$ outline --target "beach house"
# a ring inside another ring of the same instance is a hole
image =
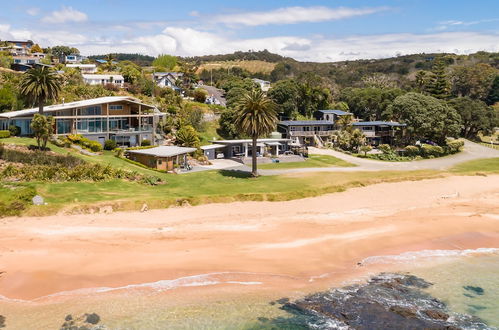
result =
[[[130,159],[152,168],[159,170],[172,171],[177,168],[183,169],[188,168],[187,157],[188,154],[196,151],[196,148],[190,148],[174,146],[160,146],[152,148],[133,150],[126,150],[126,156]]]
[[[361,121],[359,122],[353,122],[351,125],[355,128],[359,129],[363,132],[366,137],[368,143],[372,145],[387,144],[393,144],[396,138],[403,135],[406,124],[402,124],[397,122],[385,121]]]
[[[124,88],[124,78],[122,75],[118,74],[82,74],[83,79],[86,84],[93,85],[104,85],[111,84],[120,88]]]
[[[116,141],[118,145],[131,146],[141,145],[141,141],[148,140],[153,144],[159,144],[162,136],[155,134],[155,129],[163,114],[155,106],[146,104],[135,98],[126,96],[110,96],[74,102],[52,105],[44,107],[44,113],[54,117],[55,121],[54,134],[58,136],[72,134],[79,134],[103,144],[105,140],[110,139]],[[5,130],[11,125],[18,126],[23,136],[32,134],[30,124],[34,115],[38,113],[38,108],[0,113],[0,130]]]

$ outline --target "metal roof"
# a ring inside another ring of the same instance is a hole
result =
[[[318,112],[327,113],[329,114],[330,113],[340,116],[343,115],[352,115],[352,113],[343,111],[344,110],[317,110]]]
[[[124,101],[130,102],[143,105],[150,108],[154,109],[156,113],[160,112],[153,105],[149,105],[142,103],[137,99],[132,97],[124,96],[109,96],[105,97],[60,104],[47,106],[44,107],[44,112],[51,112],[69,109],[103,104]],[[0,113],[0,118],[12,118],[17,117],[30,116],[38,113],[38,108],[32,108],[23,110]]]
[[[148,155],[156,157],[170,157],[193,152],[197,150],[196,148],[190,148],[174,146],[160,146],[152,148],[146,149],[131,150],[127,150],[128,153],[141,154]]]
[[[214,140],[209,142],[211,142],[219,144],[233,144],[248,143],[252,143],[252,139],[239,139],[237,140]],[[279,142],[287,142],[292,141],[289,139],[282,139],[284,138],[277,139],[267,138],[263,138],[261,139],[257,139],[257,143]]]
[[[210,144],[212,145],[207,145],[199,147],[203,150],[208,150],[215,149],[224,148],[227,146],[223,144]]]
[[[120,80],[124,80],[124,78],[122,75],[118,74],[82,74],[82,77],[85,79],[108,79],[112,78],[116,80],[116,79]]]
[[[335,124],[331,121],[319,120],[298,120],[296,121],[281,121],[280,120],[279,125],[288,126],[303,126],[322,125],[331,125]]]
[[[366,121],[364,122],[355,122],[351,124],[354,126],[382,126],[401,127],[406,126],[406,124],[402,124],[397,122],[379,121]]]

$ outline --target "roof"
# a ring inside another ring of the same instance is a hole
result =
[[[79,107],[83,107],[115,102],[126,101],[146,106],[155,109],[155,112],[160,112],[152,105],[148,105],[143,103],[139,100],[135,98],[131,97],[123,96],[107,96],[109,97],[104,97],[86,100],[73,102],[54,105],[46,106],[44,108],[44,112],[51,112],[68,109]],[[0,118],[10,118],[28,116],[35,115],[33,114],[38,113],[38,108],[32,108],[23,110],[0,113]]]
[[[403,127],[407,125],[396,122],[380,121],[366,121],[364,122],[355,122],[351,124],[354,126],[384,126],[399,127]]]
[[[266,81],[258,78],[254,78],[251,80],[257,83],[266,83],[270,84],[270,81]]]
[[[66,67],[73,67],[90,68],[95,68],[96,66],[96,64],[66,64]]]
[[[133,150],[127,150],[128,153],[141,154],[148,155],[156,157],[170,157],[193,152],[197,150],[196,148],[190,148],[174,146],[159,146],[153,148]]]
[[[319,125],[331,125],[335,124],[331,121],[319,120],[298,120],[296,121],[281,121],[280,120],[279,125],[288,126],[300,126]]]
[[[84,79],[110,79],[111,77],[114,79],[119,79],[124,80],[124,78],[122,75],[118,74],[84,74],[82,75]]]
[[[214,143],[223,144],[233,144],[248,143],[252,143],[252,139],[239,139],[237,140],[217,140],[209,141]],[[278,142],[288,142],[292,140],[288,139],[282,139],[284,138],[277,139],[267,138],[263,138],[261,139],[257,139],[257,143],[261,143]]]
[[[217,149],[226,147],[226,145],[222,144],[210,144],[212,145],[207,145],[199,147],[203,150],[206,150]]]
[[[330,114],[334,114],[339,116],[346,115],[352,115],[352,113],[341,110],[316,110],[319,112]]]

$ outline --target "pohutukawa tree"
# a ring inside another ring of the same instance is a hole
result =
[[[277,117],[276,105],[271,99],[266,96],[264,92],[258,89],[255,89],[242,95],[242,96],[237,103],[235,124],[236,128],[243,134],[251,137],[252,141],[252,177],[258,177],[257,166],[257,140],[259,137],[268,135],[275,129],[278,118]]]
[[[20,83],[20,92],[29,102],[38,106],[39,110],[39,114],[43,115],[44,104],[48,101],[57,99],[61,90],[61,80],[57,73],[51,68],[45,66],[29,69],[23,76]]]

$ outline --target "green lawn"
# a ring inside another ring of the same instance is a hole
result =
[[[336,166],[339,167],[351,167],[356,165],[350,163],[335,157],[327,155],[310,155],[309,158],[304,161],[298,162],[290,162],[274,163],[262,164],[257,167],[264,169],[282,169],[305,168],[316,168]]]
[[[461,163],[453,167],[450,171],[456,173],[463,173],[467,174],[480,173],[499,173],[499,158],[491,158],[489,159],[480,159]]]

